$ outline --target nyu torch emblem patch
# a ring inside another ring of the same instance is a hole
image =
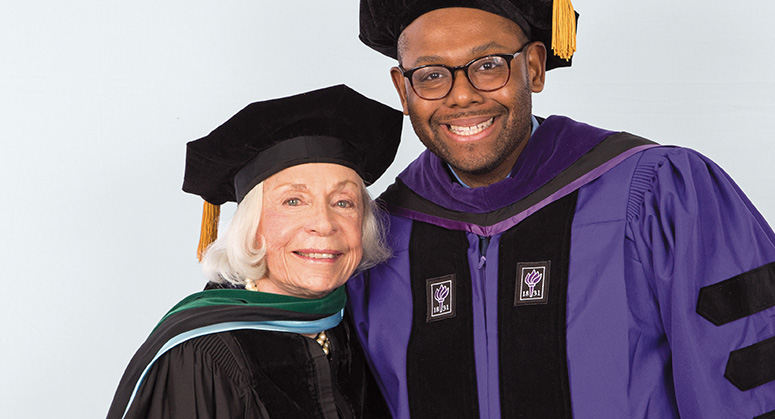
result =
[[[426,279],[427,311],[426,321],[429,322],[450,318],[455,316],[455,275],[452,274],[441,277]]]
[[[548,296],[550,272],[550,261],[544,261],[542,262],[529,262],[517,264],[517,281],[515,295],[514,306],[525,305],[548,304]]]

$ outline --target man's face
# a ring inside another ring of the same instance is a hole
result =
[[[511,62],[511,76],[505,86],[492,92],[477,91],[470,83],[463,72],[457,72],[452,89],[446,97],[436,100],[426,100],[416,95],[409,82],[396,67],[391,70],[391,75],[402,102],[404,113],[409,115],[416,133],[427,148],[451,165],[460,178],[470,186],[483,186],[499,181],[507,176],[529,138],[531,127],[531,92],[539,92],[543,89],[545,52],[543,44],[533,43]],[[491,54],[512,54],[527,43],[527,39],[516,23],[497,15],[477,9],[463,8],[446,8],[432,11],[419,17],[403,31],[399,44],[400,64],[407,70],[426,64],[463,65],[474,59]]]

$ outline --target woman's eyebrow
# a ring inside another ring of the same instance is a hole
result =
[[[304,191],[309,189],[307,185],[302,183],[294,183],[288,182],[290,183],[285,183],[277,185],[276,184],[275,190],[282,189],[287,189]]]
[[[304,183],[300,183],[288,182],[276,186],[275,189],[287,189],[303,191],[309,191],[309,186]],[[342,189],[348,185],[352,185],[357,188],[359,184],[353,180],[345,179],[334,184],[333,189],[338,190]]]
[[[339,189],[343,188],[349,184],[357,187],[358,185],[357,183],[351,180],[342,180],[336,184],[336,187]]]

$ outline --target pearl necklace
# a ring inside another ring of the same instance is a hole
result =
[[[245,279],[245,289],[251,291],[258,291],[255,281],[251,279]]]
[[[321,346],[325,354],[325,355],[329,355],[329,340],[325,332],[326,331],[321,331],[317,336],[315,339],[317,343]]]

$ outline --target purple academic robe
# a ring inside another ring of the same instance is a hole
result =
[[[543,121],[530,140],[509,178],[487,187],[468,189],[452,181],[447,168],[435,155],[427,151],[411,164],[383,196],[391,215],[389,239],[394,258],[347,282],[349,305],[358,334],[395,418],[421,417],[732,418],[775,417],[775,233],[722,168],[700,154],[683,148],[661,146],[628,134],[605,131],[555,115]]]

